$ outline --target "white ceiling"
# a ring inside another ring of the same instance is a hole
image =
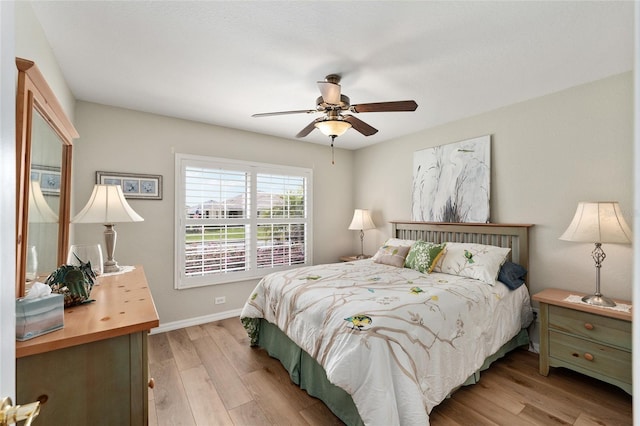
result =
[[[288,110],[313,109],[319,92],[315,82],[334,72],[342,76],[342,92],[350,97],[352,104],[413,99],[420,105],[416,112],[360,113],[357,117],[380,130],[368,138],[351,129],[336,140],[336,147],[356,149],[490,110],[633,69],[633,2],[604,1],[495,2],[377,1],[203,1],[199,2],[137,1],[95,2],[31,1],[73,95],[78,99],[294,139],[297,132],[318,116],[304,114],[251,118],[252,113]],[[329,139],[316,130],[301,141],[329,144]]]

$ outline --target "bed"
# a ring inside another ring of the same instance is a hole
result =
[[[371,259],[306,267],[270,274],[260,281],[243,308],[241,318],[253,344],[264,348],[287,369],[292,380],[311,395],[320,398],[346,425],[427,425],[430,411],[460,386],[478,382],[481,371],[509,351],[528,343],[527,328],[533,318],[527,287],[521,284],[528,268],[528,231],[531,225],[477,224],[454,224],[392,221],[392,236]]]

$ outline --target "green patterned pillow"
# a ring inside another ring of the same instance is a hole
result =
[[[422,241],[417,241],[411,248],[405,260],[405,267],[413,269],[423,273],[431,273],[437,261],[444,252],[445,244],[438,244]]]

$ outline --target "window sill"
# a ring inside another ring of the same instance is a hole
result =
[[[229,284],[241,282],[256,281],[256,283],[265,276],[271,273],[295,269],[308,266],[312,266],[310,262],[305,264],[295,265],[284,267],[264,269],[264,270],[233,273],[217,275],[211,275],[199,277],[193,277],[186,280],[180,277],[176,277],[174,288],[180,290],[210,286]]]

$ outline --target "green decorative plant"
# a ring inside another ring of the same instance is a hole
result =
[[[91,262],[84,262],[76,256],[76,258],[79,262],[81,266],[73,265],[62,265],[49,275],[44,283],[51,287],[53,293],[63,294],[64,298],[64,306],[65,308],[91,302],[90,295],[96,276],[91,267]]]

